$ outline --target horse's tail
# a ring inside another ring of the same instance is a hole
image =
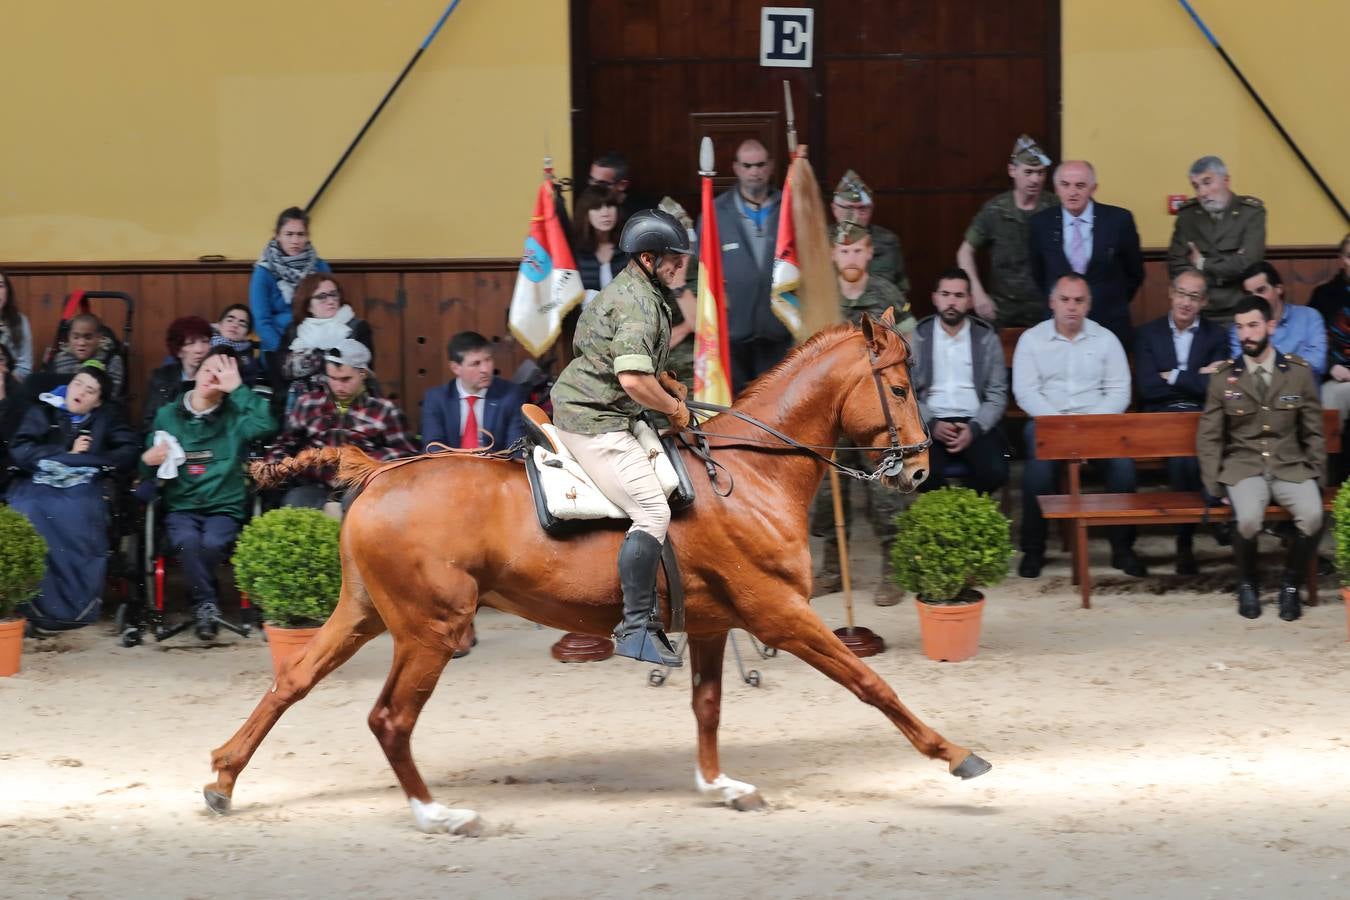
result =
[[[364,487],[382,467],[381,463],[351,445],[304,450],[295,456],[273,463],[259,461],[252,464],[249,471],[258,486],[264,488],[273,487],[292,477],[325,469],[337,468],[339,481],[346,486]]]

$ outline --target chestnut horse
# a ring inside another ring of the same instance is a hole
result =
[[[435,803],[411,756],[409,735],[480,603],[556,629],[608,636],[621,612],[616,560],[622,533],[606,527],[556,540],[538,527],[524,468],[516,462],[448,452],[380,465],[353,448],[307,451],[256,475],[264,480],[340,460],[342,481],[364,488],[346,514],[341,533],[343,584],[337,608],[300,657],[284,667],[240,731],[211,755],[217,779],[203,789],[206,802],[215,812],[227,813],[237,778],[282,713],[370,640],[388,628],[395,642],[392,669],[368,720],[411,805],[417,827],[426,832],[477,833],[478,814]],[[921,754],[945,761],[951,774],[967,779],[987,772],[990,764],[920,721],[877,674],[852,654],[811,608],[808,508],[826,464],[808,453],[763,444],[766,432],[726,413],[704,423],[717,459],[735,485],[729,496],[718,496],[700,473],[696,502],[672,521],[671,532],[683,576],[698,745],[696,788],[739,810],[763,805],[755,786],[729,778],[720,768],[717,745],[724,646],[731,628],[746,629],[763,643],[792,653],[883,712]],[[926,477],[928,438],[909,390],[908,347],[884,318],[828,328],[810,339],[752,386],[733,408],[809,445],[829,448],[844,434],[854,445],[879,451],[906,446],[902,470],[896,453],[888,486],[911,490]],[[692,473],[701,471],[695,458],[686,456]]]

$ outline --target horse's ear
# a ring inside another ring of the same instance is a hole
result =
[[[859,323],[865,340],[869,345],[875,342],[875,337],[873,321],[870,313],[864,313],[861,318]]]
[[[880,318],[881,324],[893,329],[895,324],[895,316],[894,307],[888,306]]]

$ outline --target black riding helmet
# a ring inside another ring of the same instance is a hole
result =
[[[636,212],[624,226],[619,243],[619,249],[632,256],[644,251],[663,255],[667,253],[690,254],[691,250],[687,231],[675,217],[661,210],[651,209]]]

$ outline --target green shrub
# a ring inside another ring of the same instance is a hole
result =
[[[892,576],[898,584],[929,602],[962,602],[964,593],[976,587],[998,584],[1006,576],[1013,549],[1010,538],[1010,523],[993,499],[965,487],[946,487],[919,495],[910,508],[896,516],[897,535],[891,550]]]
[[[321,624],[336,606],[341,586],[341,566],[339,552],[339,522],[314,509],[282,508],[270,511],[250,521],[242,531],[232,558],[237,586],[262,608],[264,618],[272,624],[284,627],[303,627]]]
[[[1336,566],[1343,586],[1350,587],[1350,491],[1343,488],[1337,492],[1332,509],[1333,523],[1336,551]]]
[[[0,508],[0,620],[14,616],[17,607],[36,595],[46,568],[46,542],[24,515],[7,506]]]

